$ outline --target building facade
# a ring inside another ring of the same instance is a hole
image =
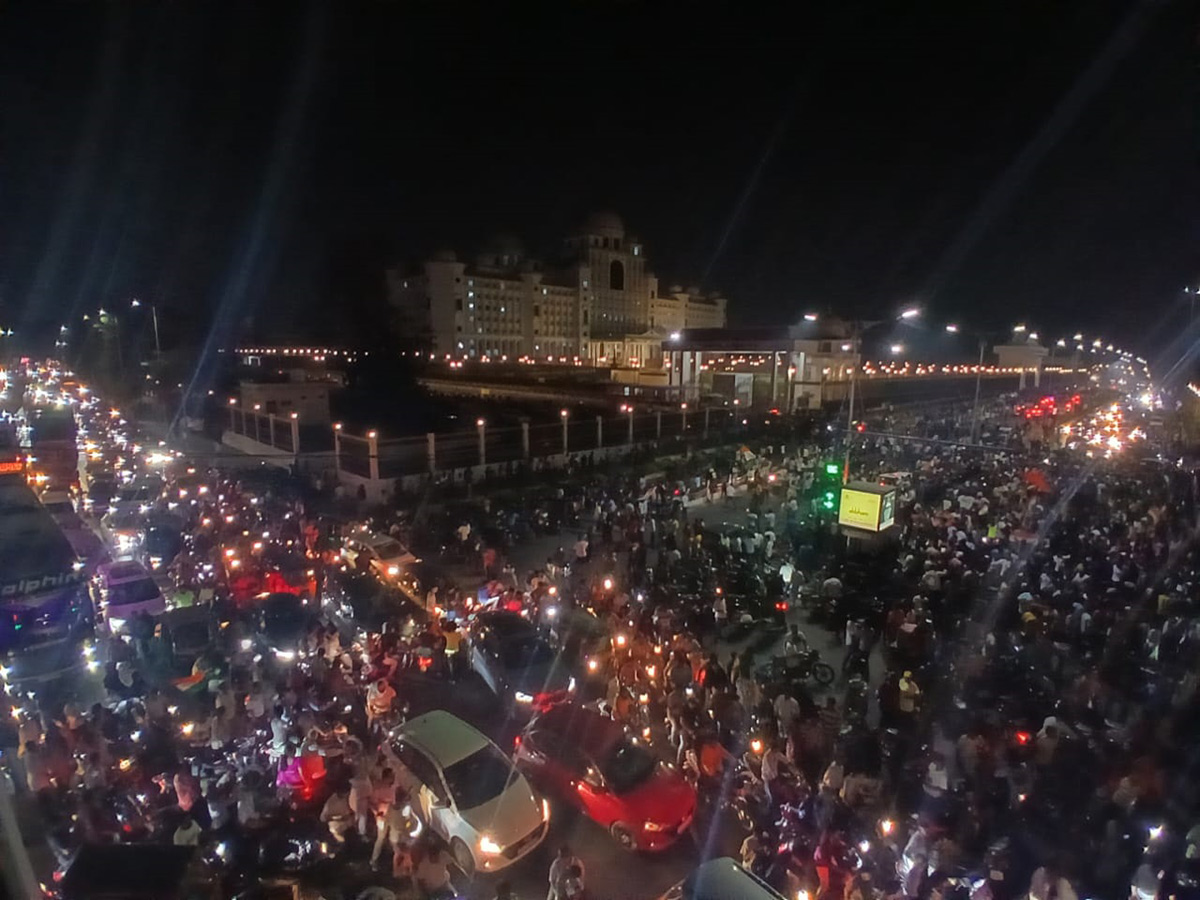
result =
[[[711,394],[748,407],[773,407],[789,410],[819,407],[823,402],[846,395],[855,368],[861,365],[861,344],[847,323],[831,321],[818,323],[802,322],[789,328],[723,329],[691,329],[673,333],[663,344],[664,367],[668,374],[668,385],[679,389],[679,396],[684,400],[701,399]]]
[[[414,267],[390,269],[387,273],[388,299],[404,333],[411,335],[414,344],[439,356],[512,360],[524,357],[565,362],[586,361],[601,365],[626,366],[625,338],[630,335],[651,336],[663,331],[656,317],[684,327],[720,327],[724,325],[725,299],[679,291],[666,298],[658,298],[658,282],[646,261],[644,244],[626,232],[620,218],[611,213],[595,214],[564,241],[561,254],[546,262],[528,257],[519,241],[510,237],[496,237],[469,263],[447,250]],[[623,348],[619,354],[604,353],[600,346]]]

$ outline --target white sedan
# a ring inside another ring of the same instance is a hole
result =
[[[435,710],[420,716],[400,727],[384,745],[402,786],[406,789],[425,825],[446,840],[457,864],[465,874],[500,871],[531,852],[543,841],[549,827],[549,806],[545,799],[539,799],[508,756],[474,727],[445,711]]]

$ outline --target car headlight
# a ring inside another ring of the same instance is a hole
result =
[[[125,619],[110,617],[108,620],[109,626],[111,631],[116,632],[122,631],[127,623]]]
[[[275,655],[276,659],[282,662],[291,662],[295,660],[297,652],[288,650],[275,650]]]
[[[659,832],[665,830],[666,826],[649,820],[644,822],[644,829],[649,832]]]
[[[534,700],[533,696],[523,692],[517,691],[515,694],[515,700],[520,703],[531,704]]]
[[[496,855],[502,852],[502,848],[488,835],[484,834],[480,839],[479,844],[479,848],[482,853],[489,855]]]
[[[389,565],[387,568],[387,574],[392,577],[395,577],[399,575],[400,571],[399,567],[396,565]]]

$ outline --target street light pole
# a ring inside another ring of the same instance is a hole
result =
[[[857,320],[852,321],[851,344],[851,351],[855,356],[855,362],[852,367],[848,401],[848,414],[843,473],[843,484],[848,481],[852,435],[854,430],[854,405],[858,371],[860,365],[861,347],[861,337],[865,330],[892,321],[904,323],[917,318],[921,313],[920,308],[912,307],[901,312],[893,319],[882,319],[869,321]],[[815,320],[806,315],[806,320]],[[898,352],[898,348],[893,348],[894,352]]]
[[[569,410],[564,408],[560,410],[560,414],[562,429],[562,453],[565,460],[568,455],[568,430]]]
[[[149,306],[151,312],[155,346],[156,359],[161,357],[161,349],[156,304],[151,303]],[[138,308],[143,305],[140,300],[134,298],[130,304],[131,308]]]
[[[854,425],[854,407],[857,377],[859,366],[857,349],[860,331],[857,322],[852,333],[851,347],[855,357],[851,367],[851,375],[848,398],[848,415],[845,445],[845,456],[842,474],[843,485],[848,481],[848,477],[850,461],[851,443]]]
[[[984,356],[986,345],[986,340],[983,336],[979,336],[979,354],[978,358],[972,414],[971,437],[971,443],[977,442],[979,407],[981,387],[982,368],[984,361]]]
[[[157,312],[155,303],[150,305],[151,311],[155,345],[156,358],[161,358],[161,350]]]

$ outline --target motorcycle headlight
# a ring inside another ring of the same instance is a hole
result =
[[[502,848],[490,836],[486,834],[480,837],[479,848],[482,853],[489,855],[497,855],[502,852]]]
[[[569,679],[567,691],[569,692],[574,692],[576,689],[576,679],[573,676]]]
[[[387,569],[387,574],[392,577],[395,577],[399,575],[400,571],[399,567],[396,565],[389,565]]]
[[[515,700],[520,703],[531,704],[534,700],[533,696],[523,692],[517,691],[515,694]]]

